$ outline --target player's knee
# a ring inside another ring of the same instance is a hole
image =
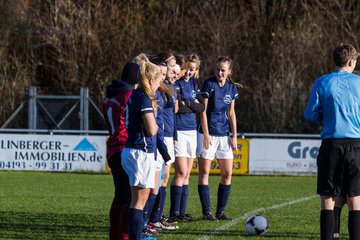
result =
[[[231,177],[232,177],[231,173],[226,173],[228,172],[224,173],[221,175],[221,178],[222,182],[230,184],[228,183],[231,183]]]
[[[200,170],[199,168],[199,177],[200,175],[203,176],[209,176],[210,172],[210,169],[201,168]]]
[[[348,201],[349,209],[350,210],[360,210],[360,196],[353,196],[355,197],[350,197]]]
[[[187,172],[185,171],[180,170],[176,172],[176,177],[179,178],[184,179],[186,176]]]

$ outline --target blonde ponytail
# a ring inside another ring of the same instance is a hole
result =
[[[175,94],[172,86],[171,85],[167,85],[163,83],[161,83],[159,88],[159,92],[160,91],[164,93],[169,96],[174,96]]]
[[[234,86],[235,84],[238,89],[241,89],[245,88],[244,85],[240,84],[242,83],[235,82],[234,79],[233,81],[229,75],[228,80],[229,82],[234,84]]]
[[[140,89],[144,91],[146,95],[150,98],[155,113],[156,111],[157,113],[157,103],[155,99],[155,94],[151,89],[149,81],[156,78],[160,76],[160,71],[158,66],[150,62],[149,62],[144,61],[140,62],[140,68],[141,80],[139,86]]]

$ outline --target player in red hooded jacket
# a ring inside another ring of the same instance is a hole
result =
[[[113,80],[111,84],[106,87],[106,96],[103,102],[103,113],[109,133],[109,137],[107,141],[107,159],[113,178],[115,190],[115,196],[114,196],[110,211],[110,220],[109,239],[112,240],[119,239],[123,240],[128,239],[128,225],[127,214],[130,202],[131,202],[131,193],[128,176],[121,165],[121,154],[125,146],[128,136],[125,125],[125,112],[127,103],[133,91],[137,87],[139,80],[139,64],[129,62],[124,66],[121,78],[121,80]]]

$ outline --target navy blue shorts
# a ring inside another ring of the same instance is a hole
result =
[[[336,196],[340,195],[356,196],[360,196],[360,139],[326,139],[322,141],[317,160],[318,173],[317,180],[317,192],[319,195]]]

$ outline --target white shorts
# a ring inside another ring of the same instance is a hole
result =
[[[212,160],[215,158],[220,159],[233,159],[233,151],[230,142],[230,137],[228,136],[212,136],[210,135],[211,140],[211,144],[208,149],[203,148],[203,134],[199,133],[198,141],[198,145],[200,145],[198,148],[198,156],[205,159]]]
[[[196,158],[197,136],[197,131],[195,130],[192,130],[188,131],[177,131],[177,141],[175,147],[175,156],[178,157]]]
[[[154,158],[154,164],[156,168],[156,171],[160,171],[162,168],[164,164],[164,161],[162,156],[158,150],[157,149],[156,161]]]
[[[147,188],[155,188],[155,172],[154,157],[154,153],[147,153],[141,150],[137,149],[125,148],[122,153],[122,165],[129,178],[130,186],[136,187]]]
[[[173,138],[171,137],[164,137],[164,142],[167,148],[168,152],[168,153],[171,159],[165,163],[167,164],[165,165],[168,165],[175,162],[174,147]],[[158,150],[157,149],[157,154],[155,164],[157,172],[158,171],[159,171],[163,168],[165,164],[164,160],[162,156]]]
[[[166,146],[167,146],[168,152],[171,158],[170,160],[166,162],[166,165],[169,165],[175,162],[175,154],[174,145],[174,141],[172,137],[164,137],[164,141]]]

